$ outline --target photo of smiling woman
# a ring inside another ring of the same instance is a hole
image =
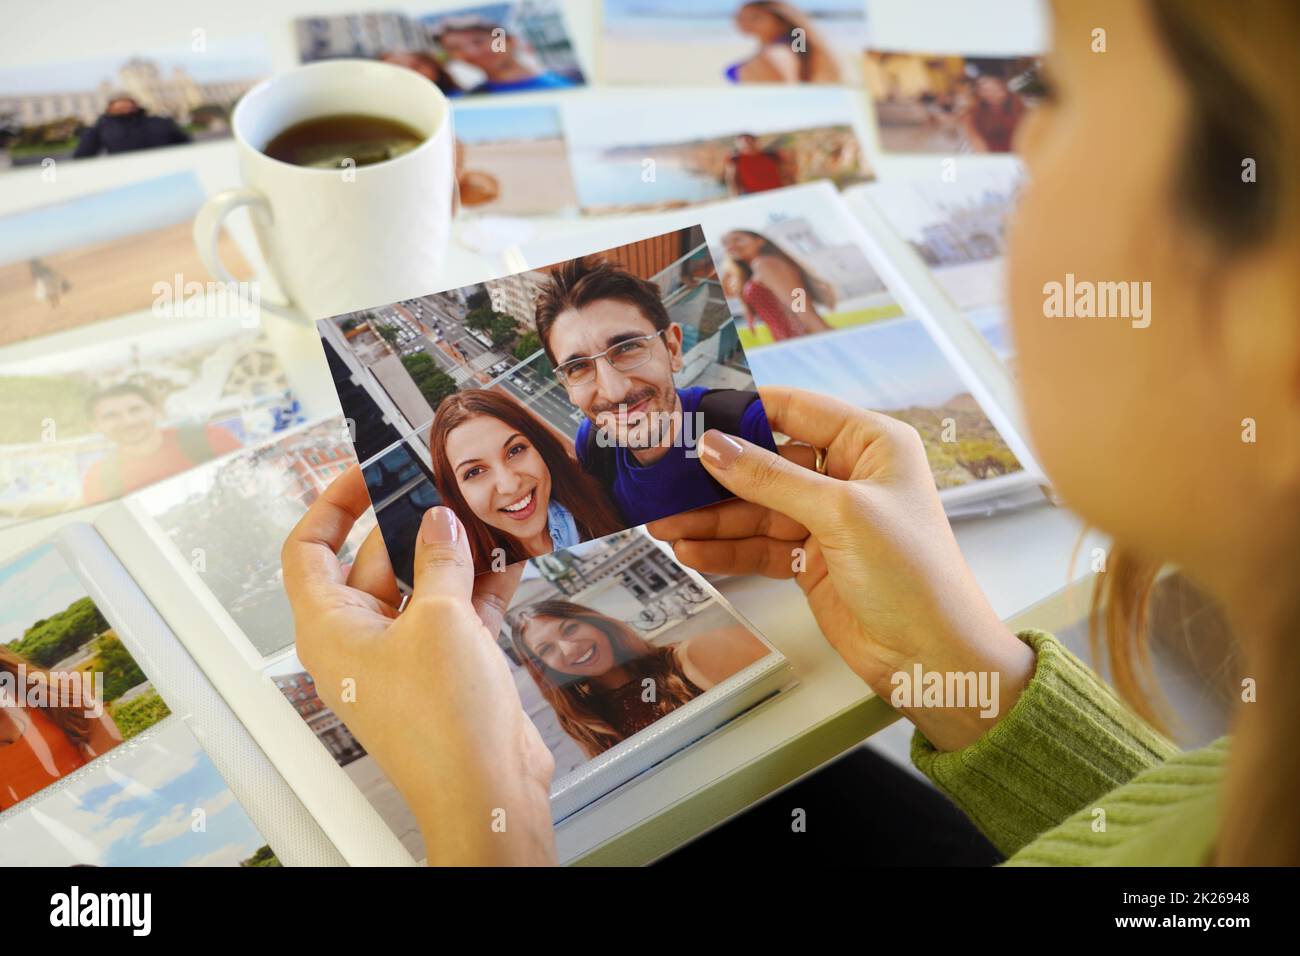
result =
[[[735,23],[737,30],[757,40],[761,47],[752,57],[728,67],[725,73],[726,79],[734,83],[842,83],[842,72],[827,43],[813,25],[810,17],[793,4],[774,0],[754,0],[743,4],[736,10]]]
[[[503,394],[487,390],[468,390],[451,395],[439,404],[428,438],[435,483],[444,503],[455,511],[467,528],[476,568],[491,568],[498,548],[508,565],[625,528],[602,488],[580,469],[574,456],[561,439],[519,404]]]
[[[121,743],[124,738],[107,711],[93,717],[94,702],[80,699],[66,706],[53,698],[67,691],[66,685],[51,684],[51,673],[0,644],[0,670],[6,674],[7,691],[0,693],[0,810],[5,810],[46,787]],[[32,706],[28,703],[37,693],[35,685],[43,682],[48,689],[45,706]]]
[[[743,301],[748,328],[755,332],[758,321],[765,325],[775,342],[832,329],[816,310],[816,304],[828,309],[834,307],[837,298],[831,286],[810,272],[777,244],[761,234],[750,230],[736,229],[728,232],[722,240],[727,259],[724,270],[730,274],[724,281],[726,292]],[[803,307],[796,310],[795,303],[800,303]]]
[[[590,759],[609,749],[768,654],[766,646],[741,626],[727,627],[694,635],[678,642],[656,647],[628,624],[591,608],[565,600],[553,599],[534,603],[514,612],[510,635],[514,651],[557,716],[561,726]]]

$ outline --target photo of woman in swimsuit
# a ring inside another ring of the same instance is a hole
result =
[[[832,330],[817,310],[818,305],[825,309],[834,308],[836,296],[830,285],[813,274],[774,242],[758,232],[736,229],[725,233],[723,247],[727,257],[724,272],[728,273],[728,294],[740,298],[744,304],[746,321],[752,333],[760,322],[768,329],[774,342]]]
[[[741,5],[735,14],[735,25],[739,31],[757,40],[761,48],[751,57],[728,67],[725,72],[726,79],[734,83],[820,83],[831,84],[843,82],[842,71],[823,36],[812,24],[812,18],[792,4],[775,0],[754,0]]]

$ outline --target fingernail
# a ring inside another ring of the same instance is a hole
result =
[[[709,463],[720,469],[728,469],[743,452],[743,446],[729,436],[717,430],[708,430],[700,438],[700,450],[701,456],[707,459]]]
[[[448,507],[438,506],[427,511],[422,518],[420,533],[422,543],[426,545],[436,545],[453,543],[457,540],[458,530],[458,522],[454,514]]]

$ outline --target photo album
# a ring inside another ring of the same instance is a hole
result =
[[[238,865],[401,865],[422,862],[425,851],[415,815],[345,724],[324,704],[295,652],[293,618],[283,587],[279,550],[289,531],[328,483],[356,462],[348,421],[328,415],[308,421],[130,493],[87,522],[66,523],[46,541],[0,560],[0,695],[31,683],[52,689],[19,711],[0,707],[15,744],[0,750],[0,855],[22,852],[26,863],[93,865],[191,862]],[[576,837],[566,842],[566,820],[795,682],[786,661],[704,578],[675,561],[670,549],[619,517],[613,502],[600,503],[603,525],[586,525],[588,500],[550,495],[578,474],[562,440],[531,405],[511,399],[519,421],[536,422],[530,434],[549,437],[558,457],[534,462],[536,513],[570,516],[562,546],[534,548],[496,641],[515,678],[522,703],[556,760],[551,803],[563,859],[592,849]],[[389,451],[384,474],[406,491],[398,506],[375,509],[388,536],[401,535],[403,508],[428,508],[437,492],[411,445],[399,446],[408,456],[401,467]],[[376,520],[368,515],[356,525],[339,556],[348,567]],[[52,691],[88,682],[74,707]]]
[[[56,705],[29,711],[0,767],[0,833],[42,843],[50,863],[191,858],[258,866],[281,862],[414,863],[425,856],[415,815],[345,724],[324,704],[296,653],[279,556],[285,536],[332,479],[359,462],[373,504],[340,550],[346,568],[376,528],[402,590],[409,591],[418,521],[435,504],[453,508],[467,530],[479,574],[528,562],[497,639],[527,711],[556,760],[552,807],[563,856],[590,848],[565,844],[566,821],[795,682],[787,660],[714,589],[640,526],[729,497],[701,464],[698,438],[711,427],[775,449],[759,390],[768,384],[815,388],[910,423],[921,433],[939,494],[952,518],[1041,501],[1043,480],[1014,419],[1010,373],[999,357],[1000,319],[980,330],[971,314],[1000,314],[1000,303],[961,293],[998,264],[1003,224],[999,204],[1017,184],[1013,169],[958,184],[925,183],[878,201],[870,183],[843,194],[823,181],[640,218],[603,240],[589,235],[512,251],[514,273],[317,321],[318,341],[342,411],[299,397],[259,332],[195,321],[76,360],[35,355],[0,368],[16,399],[8,410],[6,521],[15,522],[93,501],[112,501],[89,522],[67,523],[36,547],[0,558],[0,591],[5,592],[0,674],[42,673],[51,685],[99,671],[93,716]],[[174,449],[168,467],[141,472],[130,450],[143,443]],[[200,790],[209,820],[175,819],[176,793]],[[66,402],[53,436],[25,409]],[[160,831],[147,837],[127,825],[147,819]],[[156,801],[150,812],[131,813],[135,797]],[[75,839],[60,819],[76,815]]]
[[[564,822],[794,682],[786,661],[705,581],[639,528],[645,521],[722,499],[692,447],[704,421],[774,445],[728,315],[701,294],[708,258],[699,229],[634,245],[603,266],[569,276],[577,295],[603,282],[618,294],[599,350],[558,299],[551,322],[539,329],[529,305],[545,274],[520,275],[338,318],[286,340],[238,314],[219,316],[165,276],[195,275],[193,245],[178,238],[202,193],[192,175],[182,172],[17,214],[42,239],[40,249],[10,249],[0,268],[0,294],[18,317],[0,354],[0,524],[19,534],[0,554],[0,780],[0,857],[57,865],[173,864],[409,864],[425,858],[416,817],[348,728],[323,702],[294,651],[294,621],[284,590],[279,551],[290,530],[332,480],[360,460],[376,507],[355,526],[339,557],[348,566],[368,533],[380,527],[402,580],[409,581],[410,522],[445,495],[455,499],[485,569],[529,561],[498,640],[527,710],[556,759],[552,805],[564,854],[591,850]],[[625,393],[590,390],[577,356],[599,351],[631,376]],[[38,541],[22,525],[98,505],[89,521],[72,513]],[[628,483],[631,453],[657,458],[650,484]],[[53,692],[87,683],[76,705]],[[243,267],[236,245],[220,236],[228,262]],[[607,469],[598,478],[581,470],[582,457]],[[24,708],[4,703],[23,692]]]
[[[920,432],[939,497],[954,520],[1042,502],[1046,483],[1021,434],[1000,285],[1007,219],[1023,180],[1018,160],[1001,154],[1036,95],[1032,60],[870,50],[862,4],[828,0],[806,15],[787,5],[606,0],[598,43],[609,88],[563,99],[494,97],[586,85],[556,0],[519,0],[421,14],[381,12],[299,17],[291,30],[301,62],[363,57],[418,71],[450,98],[460,212],[486,216],[603,217],[588,229],[516,232],[545,237],[503,250],[494,277],[365,308],[285,328],[193,294],[182,278],[206,275],[189,234],[206,192],[193,172],[173,172],[5,215],[0,250],[0,527],[20,530],[0,552],[0,821],[0,863],[59,865],[413,865],[426,859],[417,817],[350,728],[327,706],[297,654],[280,555],[286,536],[333,480],[359,464],[372,505],[339,549],[345,571],[377,535],[403,594],[411,593],[417,528],[431,506],[452,508],[466,531],[478,575],[525,566],[496,638],[524,708],[556,762],[551,802],[561,863],[577,859],[649,811],[629,811],[632,784],[798,683],[788,660],[723,596],[728,584],[687,569],[644,525],[730,498],[703,465],[700,437],[712,429],[776,451],[760,389],[778,385],[817,390],[908,423]],[[130,132],[144,148],[230,136],[230,106],[266,69],[259,43],[239,42],[206,61],[164,51],[151,57],[208,98],[197,108],[133,60],[86,63],[68,73],[87,90],[78,119],[44,123],[44,73],[0,70],[0,90],[22,109],[0,166],[93,155]],[[220,232],[216,249],[239,283],[255,277],[241,243]],[[815,53],[793,62],[781,50],[796,30]],[[686,46],[688,70],[664,72],[665,50]],[[934,175],[946,155],[962,155],[962,178]],[[876,130],[862,118],[860,81],[875,104]],[[689,110],[663,87],[689,82]],[[733,87],[768,83],[760,99]],[[53,515],[52,530],[20,527]],[[590,824],[612,806],[618,823]]]

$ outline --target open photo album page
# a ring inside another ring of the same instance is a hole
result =
[[[0,561],[0,866],[126,866],[201,865],[276,866],[276,859],[181,716],[174,714],[52,540]]]
[[[556,806],[568,814],[644,769],[634,753],[660,720],[700,714],[698,722],[677,733],[683,745],[726,721],[715,705],[756,662],[780,659],[701,577],[686,569],[641,530],[622,530],[593,541],[549,552],[528,564],[497,642],[514,672],[522,703],[556,758]],[[330,482],[354,463],[347,422],[337,417],[301,425],[254,448],[242,450],[134,494],[128,503],[170,562],[182,568],[188,585],[209,592],[227,621],[228,655],[272,685],[288,705],[283,711],[258,713],[263,721],[300,720],[416,861],[424,858],[423,843],[414,813],[345,724],[319,697],[311,676],[296,657],[292,614],[284,592],[279,550],[289,530]],[[377,523],[369,513],[356,525],[339,554],[346,570]]]

